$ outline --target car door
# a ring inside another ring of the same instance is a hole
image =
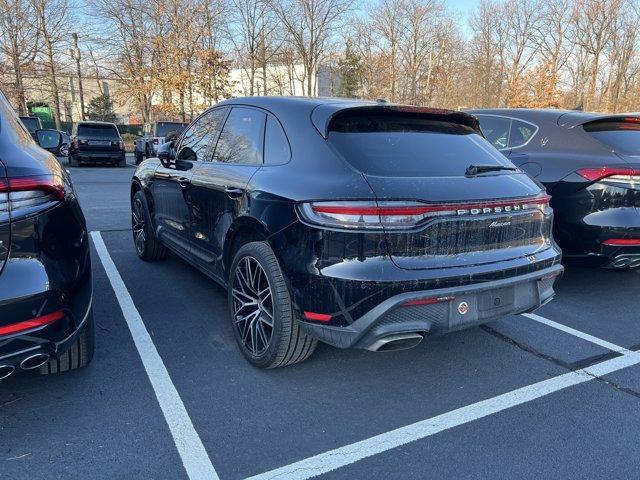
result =
[[[193,215],[193,205],[192,200],[193,186],[191,182],[195,166],[205,160],[210,160],[217,137],[217,132],[221,118],[224,112],[210,110],[206,112],[193,122],[178,139],[174,150],[175,159],[168,164],[161,164],[154,173],[151,186],[154,203],[153,209],[154,223],[159,238],[179,253],[190,257],[192,249],[191,238]]]
[[[222,262],[224,238],[235,218],[246,211],[248,200],[247,183],[263,163],[263,143],[266,112],[255,108],[240,106],[233,106],[227,116],[218,139],[212,161],[200,163],[194,174],[192,181],[194,189],[194,215],[193,234],[194,254],[199,258],[200,264],[212,275],[223,280],[223,267]]]

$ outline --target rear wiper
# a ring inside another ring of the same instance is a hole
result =
[[[465,175],[470,176],[474,176],[482,173],[496,171],[501,171],[505,170],[514,171],[518,169],[516,167],[512,167],[500,165],[477,165],[471,164],[466,170]]]

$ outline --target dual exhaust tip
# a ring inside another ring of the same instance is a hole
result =
[[[621,255],[616,257],[613,261],[609,266],[609,268],[636,268],[640,267],[640,255]]]
[[[366,349],[368,350],[376,352],[401,350],[413,348],[419,344],[424,337],[424,332],[410,332],[408,333],[393,334],[379,339]]]
[[[48,362],[50,358],[49,354],[40,352],[28,356],[23,359],[19,364],[19,368],[23,370],[32,370],[38,368]],[[7,378],[11,375],[16,371],[16,367],[12,365],[4,364],[0,366],[0,380]]]

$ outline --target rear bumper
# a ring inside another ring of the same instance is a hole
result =
[[[563,248],[563,257],[570,263],[575,263],[587,266],[610,268],[640,268],[640,245],[608,245],[607,241],[613,239],[640,239],[640,227],[631,227],[626,228],[599,226],[576,225],[573,230],[574,241],[569,244],[565,241]]]
[[[69,154],[79,162],[88,163],[111,163],[115,162],[120,161],[125,158],[125,153],[121,151],[111,152],[102,152],[98,151],[94,152],[80,152],[76,151]]]
[[[405,339],[411,334],[424,335],[438,335],[484,323],[509,315],[534,311],[553,298],[555,284],[563,272],[562,265],[554,265],[545,269],[519,276],[470,285],[454,287],[410,292],[396,295],[382,302],[349,325],[343,327],[307,322],[301,322],[302,327],[310,334],[320,340],[340,348],[357,348],[377,350],[384,345],[386,340],[394,338]]]
[[[12,244],[8,259],[0,275],[0,327],[15,325],[48,314],[60,311],[65,315],[51,323],[26,331],[0,336],[0,365],[18,365],[25,357],[41,352],[55,359],[67,350],[76,338],[91,312],[92,280],[88,237],[83,217],[75,200],[70,200],[40,214],[12,223]]]

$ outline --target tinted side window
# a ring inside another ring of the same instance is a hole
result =
[[[257,165],[262,163],[263,136],[266,114],[254,109],[239,107],[234,107],[231,111],[224,126],[215,150],[214,162]]]
[[[225,116],[226,108],[217,108],[206,113],[196,120],[185,132],[180,142],[177,157],[182,160],[197,161],[210,161],[212,156],[220,125]]]
[[[478,115],[482,132],[485,137],[492,145],[498,149],[505,149],[509,144],[509,135],[511,123],[511,119],[495,116]]]
[[[278,121],[272,116],[268,114],[265,131],[264,152],[264,163],[268,165],[274,165],[287,163],[290,159],[291,153],[288,141],[282,128]]]
[[[531,124],[514,119],[511,123],[511,126],[509,138],[509,147],[511,148],[521,146],[529,141],[536,131],[536,127]]]

